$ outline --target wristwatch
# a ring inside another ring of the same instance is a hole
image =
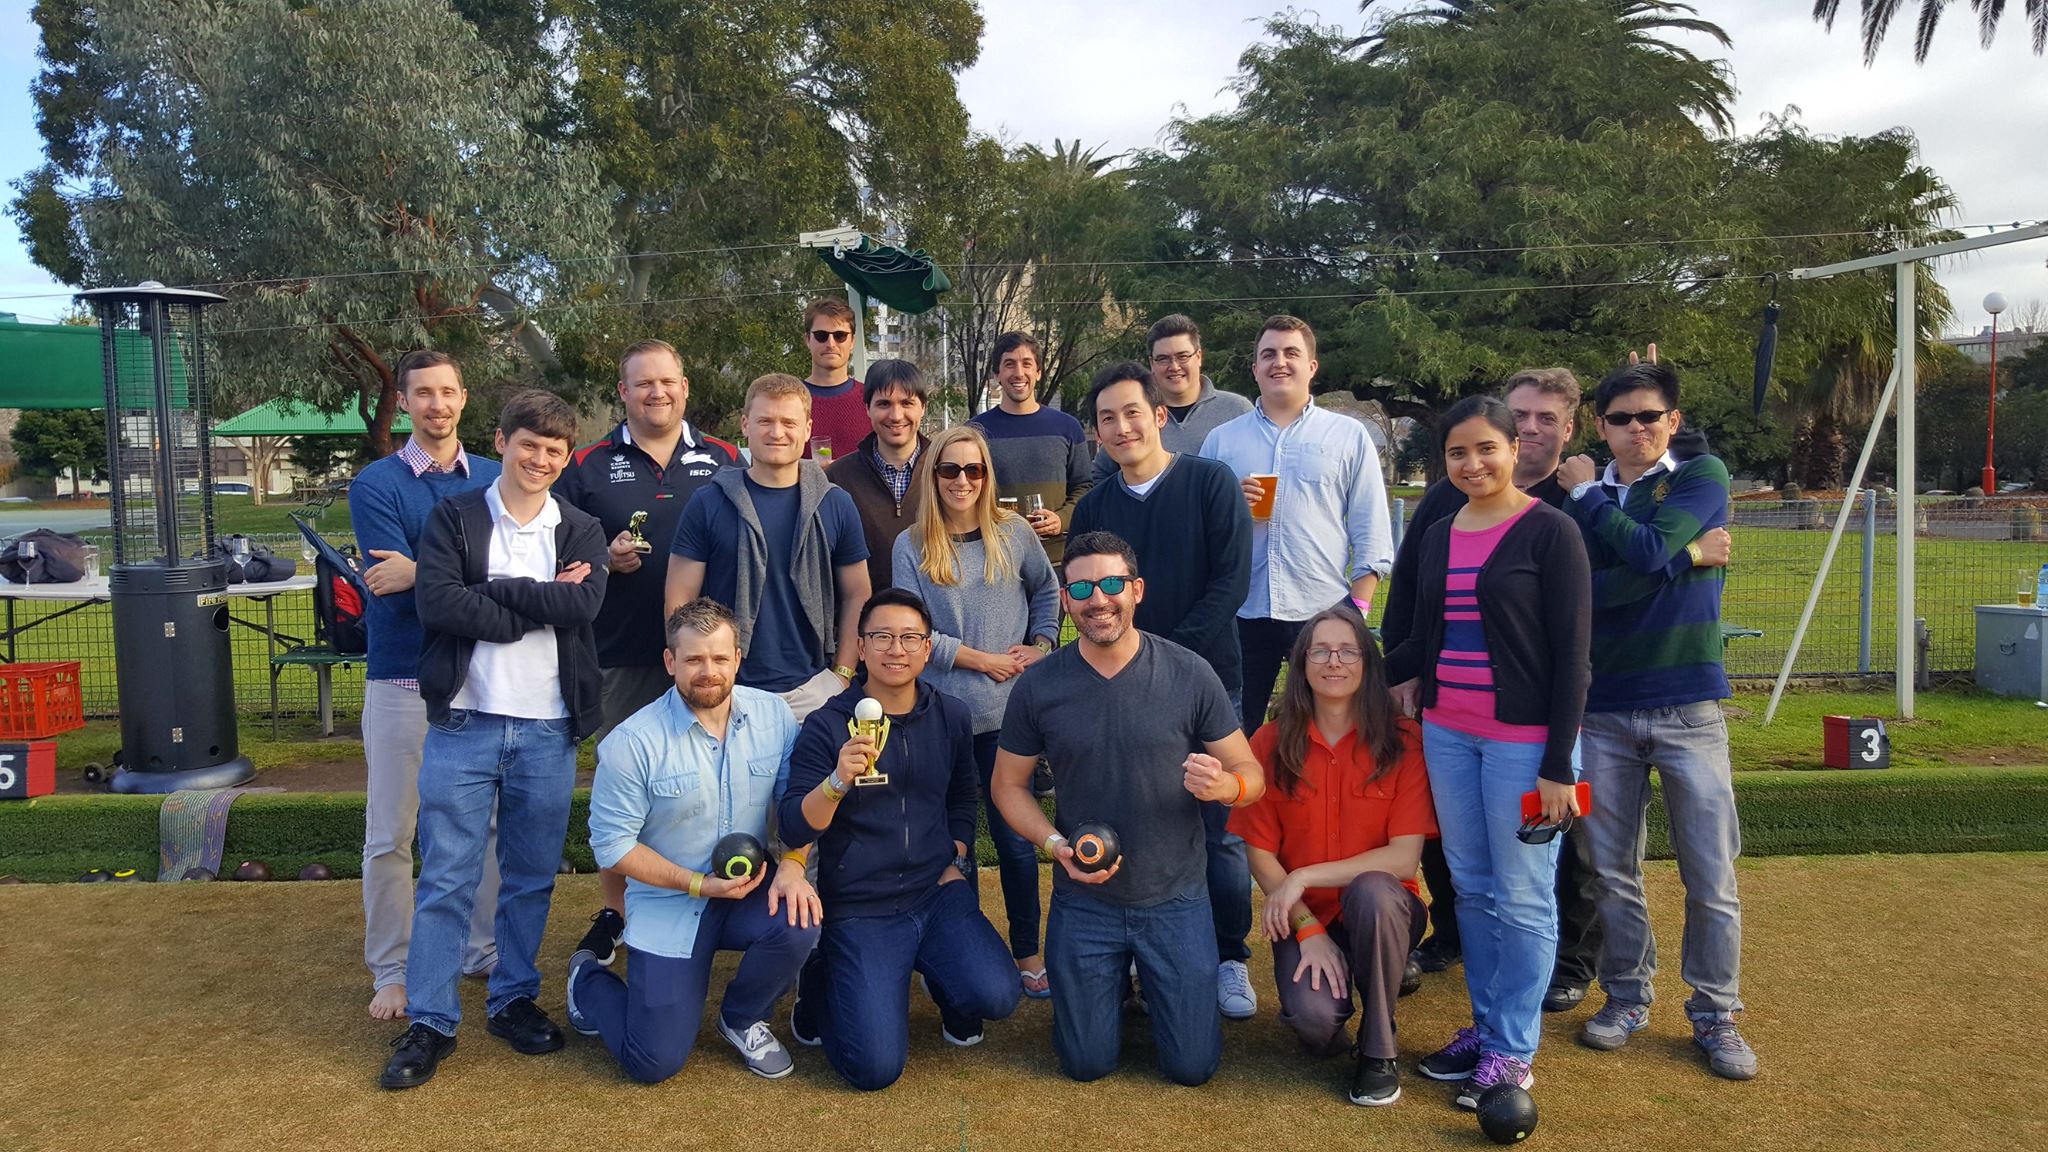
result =
[[[1570,497],[1574,500],[1582,499],[1588,492],[1598,485],[1599,481],[1595,479],[1582,482],[1573,486],[1570,492]]]
[[[1033,643],[1042,653],[1049,654],[1053,651],[1054,645],[1049,641],[1043,637],[1039,637]]]

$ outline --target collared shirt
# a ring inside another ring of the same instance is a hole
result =
[[[1253,522],[1251,589],[1238,617],[1302,621],[1349,598],[1352,581],[1371,572],[1384,578],[1391,570],[1394,554],[1389,512],[1377,448],[1362,421],[1316,407],[1312,399],[1294,421],[1284,428],[1273,422],[1259,405],[1212,430],[1199,455],[1226,463],[1241,481],[1254,474],[1278,475],[1278,487],[1269,519]]]
[[[710,867],[713,845],[730,832],[747,832],[767,843],[770,808],[787,783],[789,756],[800,728],[789,706],[772,693],[735,685],[724,740],[712,735],[674,688],[626,719],[599,745],[590,798],[590,845],[600,866],[614,867],[636,844],[645,845],[673,864],[699,872]],[[629,877],[626,892],[626,943],[634,950],[676,959],[691,957],[708,897],[690,897],[687,891],[653,886]]]
[[[1273,783],[1279,724],[1267,723],[1252,737],[1251,750],[1264,769],[1270,786],[1258,803],[1232,811],[1228,828],[1249,846],[1274,854],[1287,871],[1344,859],[1388,845],[1393,837],[1408,835],[1434,836],[1438,833],[1418,725],[1406,719],[1397,720],[1403,744],[1400,760],[1377,780],[1370,779],[1376,767],[1371,752],[1352,730],[1331,747],[1311,723],[1301,776],[1291,793]],[[1341,888],[1309,888],[1303,902],[1327,926],[1341,914]],[[1421,895],[1415,876],[1406,876],[1402,884]]]
[[[893,465],[883,456],[878,442],[873,454],[882,476],[896,501],[901,502],[908,492],[920,452],[920,447],[915,445],[908,461],[900,468]]]
[[[569,715],[560,686],[560,658],[553,626],[540,626],[510,643],[476,642],[465,681],[450,703],[451,708],[470,709],[497,715],[537,719],[559,719]],[[553,580],[557,572],[555,533],[561,518],[560,507],[550,494],[539,512],[523,526],[507,512],[496,483],[486,488],[485,501],[492,518],[488,570],[490,580],[524,577],[543,582]]]
[[[1627,492],[1636,484],[1660,476],[1671,475],[1677,471],[1678,463],[1668,450],[1655,463],[1634,481],[1626,484],[1621,482],[1618,476],[1617,462],[1611,460],[1606,466],[1599,482],[1604,486],[1614,490],[1610,495],[1617,501],[1623,500]]]
[[[457,454],[450,464],[444,467],[422,448],[412,437],[408,436],[396,454],[412,471],[415,477],[431,472],[460,472],[466,476],[470,474],[469,460],[465,450],[458,445]]]

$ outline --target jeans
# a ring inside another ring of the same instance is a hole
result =
[[[1220,1062],[1221,1028],[1216,967],[1205,944],[1214,936],[1208,901],[1199,889],[1148,907],[1124,907],[1084,894],[1055,890],[1049,912],[1046,956],[1052,991],[1054,1051],[1064,1074],[1077,1081],[1094,1081],[1116,1070],[1120,1057],[1123,997],[1130,965],[1136,960],[1162,1073],[1175,1083],[1194,1087],[1212,1078]]]
[[[1346,1048],[1345,1023],[1352,1014],[1354,992],[1364,1009],[1358,1032],[1358,1049],[1369,1058],[1396,1058],[1394,1012],[1409,953],[1420,941],[1428,918],[1423,903],[1397,879],[1386,872],[1366,871],[1343,889],[1340,918],[1327,926],[1328,934],[1347,958],[1350,989],[1342,998],[1333,995],[1328,984],[1315,989],[1311,975],[1293,978],[1301,958],[1301,947],[1290,935],[1271,944],[1280,1009],[1279,1018],[1313,1054],[1328,1055]]]
[[[1433,939],[1454,950],[1462,948],[1456,913],[1457,893],[1439,836],[1426,839],[1422,852],[1420,869],[1429,898],[1429,915]]]
[[[1007,1018],[1017,1006],[1022,990],[1002,940],[979,908],[971,881],[939,884],[919,907],[900,915],[839,917],[828,921],[818,944],[823,967],[822,1045],[829,1064],[852,1086],[865,1092],[886,1088],[899,1078],[907,1061],[910,976],[920,972],[950,1026],[972,1028],[981,1021]]]
[[[1556,881],[1559,933],[1551,984],[1587,988],[1595,979],[1603,937],[1597,906],[1598,886],[1597,871],[1592,861],[1590,836],[1585,829],[1575,829],[1560,837],[1561,846]]]
[[[1243,678],[1241,720],[1247,738],[1264,724],[1275,682],[1305,621],[1289,621],[1270,618],[1250,618],[1238,617],[1235,622],[1241,646]]]
[[[1739,993],[1741,920],[1734,863],[1741,849],[1725,721],[1717,700],[1671,708],[1587,714],[1583,723],[1585,773],[1592,786],[1593,812],[1578,828],[1587,836],[1598,875],[1599,911],[1606,935],[1599,962],[1599,980],[1611,999],[1645,1006],[1652,1001],[1657,950],[1648,917],[1642,874],[1651,767],[1657,768],[1669,820],[1670,839],[1686,894],[1680,974],[1693,991],[1685,1009],[1695,1020],[1742,1011]]]
[[[1541,1004],[1554,961],[1557,927],[1554,887],[1558,844],[1529,845],[1517,839],[1522,794],[1534,790],[1545,746],[1479,738],[1424,721],[1424,749],[1443,848],[1457,891],[1457,910],[1467,986],[1482,1049],[1531,1062],[1538,1046]]]
[[[714,955],[720,951],[739,951],[743,956],[722,1000],[721,1021],[739,1032],[768,1017],[774,1003],[791,985],[818,937],[818,929],[790,927],[786,914],[767,914],[768,885],[764,883],[742,901],[711,899],[699,923],[691,958],[673,958],[636,950],[630,957],[630,980],[623,980],[599,965],[585,964],[576,980],[575,995],[579,1015],[594,1028],[627,1075],[641,1083],[658,1083],[683,1069],[700,1031]]]
[[[1015,960],[1037,955],[1040,950],[1040,870],[1036,845],[1011,829],[997,809],[991,794],[992,775],[1000,730],[976,734],[974,745],[989,833],[997,854],[1001,888],[1007,920],[1009,949]],[[978,899],[978,878],[970,871],[968,878]],[[970,847],[970,866],[975,857]]]
[[[1204,827],[1207,863],[1206,882],[1214,929],[1216,961],[1248,961],[1250,954],[1247,938],[1252,926],[1251,885],[1246,842],[1227,828],[1232,807],[1220,802],[1203,802],[1201,806]]]
[[[457,709],[441,724],[430,724],[423,746],[419,823],[422,859],[407,966],[408,1017],[452,1036],[461,1017],[457,982],[484,864],[493,809],[499,822],[496,852],[501,882],[494,916],[498,961],[488,981],[487,1012],[495,1014],[516,998],[539,994],[537,959],[566,835],[576,763],[572,719],[536,720]]]
[[[418,692],[389,681],[372,680],[365,683],[362,723],[366,769],[365,841],[363,854],[364,956],[376,989],[405,982],[414,904],[413,845],[418,823],[421,757],[427,726],[425,704]],[[477,891],[463,963],[464,973],[487,972],[497,961],[491,926],[499,887],[494,826],[485,843],[483,872]]]

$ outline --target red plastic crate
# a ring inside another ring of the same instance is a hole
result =
[[[79,661],[0,664],[0,740],[43,740],[80,727],[84,724]]]
[[[54,793],[56,748],[53,741],[0,743],[0,799],[28,799]]]

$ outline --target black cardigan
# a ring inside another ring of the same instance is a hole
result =
[[[554,532],[559,566],[581,561],[591,565],[591,574],[578,584],[520,578],[488,578],[492,517],[482,487],[443,500],[430,511],[419,548],[415,592],[424,637],[418,675],[430,722],[445,722],[451,702],[465,681],[476,642],[511,643],[541,625],[556,628],[560,690],[578,739],[593,733],[602,724],[601,679],[592,626],[603,603],[608,568],[607,543],[598,520],[565,501],[556,500],[562,516]]]
[[[1546,726],[1548,731],[1540,775],[1557,783],[1573,781],[1572,756],[1590,682],[1591,577],[1587,553],[1577,525],[1568,515],[1539,502],[1503,535],[1479,575],[1476,588],[1496,691],[1496,718],[1504,723]],[[1389,682],[1396,685],[1420,676],[1422,705],[1433,706],[1436,699],[1435,665],[1444,640],[1443,608],[1453,516],[1447,516],[1429,527],[1418,552],[1419,570],[1413,586],[1414,610],[1406,637],[1387,656]]]

